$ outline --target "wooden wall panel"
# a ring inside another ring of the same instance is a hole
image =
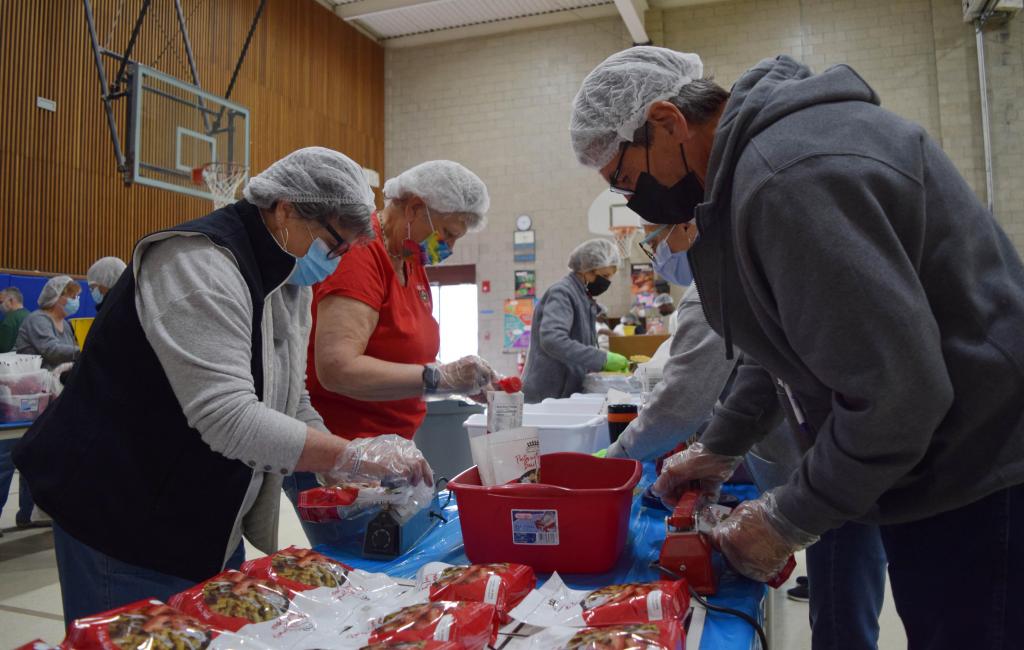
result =
[[[118,174],[103,109],[81,0],[0,1],[0,155],[0,268],[83,274],[96,258],[115,254],[127,260],[134,242],[142,235],[207,213],[212,205],[204,200],[141,185],[126,187]],[[251,166],[255,173],[294,149],[314,144],[339,149],[361,164],[384,173],[384,50],[312,0],[269,0],[231,98],[251,112]],[[202,87],[222,96],[259,0],[182,0]],[[191,81],[172,0],[152,0],[132,58],[181,79]],[[99,42],[115,51],[123,51],[143,0],[93,0]],[[56,114],[35,107],[37,95],[57,101]],[[115,107],[123,142],[126,101]],[[113,76],[117,67],[107,58],[108,75]]]

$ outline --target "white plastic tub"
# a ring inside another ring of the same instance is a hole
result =
[[[523,413],[523,426],[537,427],[540,441],[540,453],[545,454],[565,451],[572,452],[591,453],[607,447],[610,441],[606,417],[601,415],[541,413]],[[486,414],[476,414],[469,417],[464,424],[470,438],[486,434]]]
[[[603,415],[605,411],[605,400],[583,400],[568,398],[548,398],[537,404],[524,404],[524,413],[540,413],[572,415],[585,415],[592,416]]]

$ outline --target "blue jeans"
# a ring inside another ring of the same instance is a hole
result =
[[[1024,484],[995,493],[967,506],[918,521],[881,527],[882,538],[889,560],[889,572],[895,604],[906,630],[911,650],[938,650],[972,648],[991,650],[1008,650],[1021,647],[1020,620],[1024,614]]]
[[[0,513],[6,504],[15,469],[11,455],[12,450],[18,440],[0,440]],[[19,474],[19,506],[16,516],[16,523],[30,523],[34,506],[29,488],[24,476]]]
[[[877,647],[879,635],[878,617],[883,605],[885,589],[886,555],[878,527],[849,522],[838,528],[827,532],[806,551],[809,594],[809,607],[813,650],[873,650]]]
[[[99,613],[146,598],[155,598],[165,602],[174,595],[195,585],[192,581],[123,562],[95,550],[80,542],[54,523],[53,532],[65,624],[69,625],[74,620]],[[227,563],[227,568],[239,568],[244,559],[244,543],[240,544]]]

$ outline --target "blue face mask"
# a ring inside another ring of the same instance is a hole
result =
[[[104,296],[100,291],[98,287],[93,287],[90,289],[90,293],[96,306],[103,302]]]
[[[290,284],[300,286],[309,286],[321,282],[333,273],[340,262],[340,257],[329,259],[330,248],[321,238],[315,238],[311,244],[305,256],[297,258],[295,269],[286,281]]]
[[[80,305],[80,298],[76,296],[76,297],[72,299],[68,299],[64,307],[64,309],[66,316],[72,316],[78,312]]]
[[[688,263],[687,252],[683,251],[673,253],[667,243],[668,235],[658,245],[655,252],[654,268],[657,273],[671,283],[681,286],[689,286],[694,279]]]

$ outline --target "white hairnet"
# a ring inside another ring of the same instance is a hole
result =
[[[631,312],[628,312],[624,314],[620,320],[620,324],[633,324],[635,325],[640,323],[640,318]]]
[[[656,296],[653,303],[656,308],[663,305],[673,305],[674,301],[671,295],[666,293],[664,293]]]
[[[596,238],[584,242],[576,247],[569,255],[569,269],[580,273],[608,266],[619,266],[621,260],[618,248],[611,240]]]
[[[53,306],[61,296],[69,284],[75,283],[73,279],[66,275],[60,275],[49,279],[42,290],[37,301],[40,308],[48,308]]]
[[[374,198],[361,166],[342,153],[323,147],[307,147],[293,152],[272,164],[262,172],[249,180],[243,191],[244,197],[251,203],[262,208],[269,208],[280,199],[303,206],[296,208],[306,218],[365,215],[365,227],[369,230],[369,217],[374,208]]]
[[[574,100],[570,124],[570,134],[574,151],[581,164],[600,169],[613,159],[622,141],[632,142],[634,133],[646,120],[648,108],[655,102],[675,97],[685,85],[703,76],[703,65],[698,55],[652,46],[636,46],[610,56],[586,76]]]
[[[401,200],[415,195],[423,200],[431,211],[443,214],[465,214],[467,229],[475,231],[484,227],[486,213],[489,208],[489,195],[485,184],[475,173],[459,163],[447,160],[435,160],[419,164],[386,181],[383,190],[385,200]]]
[[[126,263],[117,257],[110,256],[101,258],[90,267],[87,273],[87,280],[90,285],[95,284],[109,289],[114,285],[126,267]]]

